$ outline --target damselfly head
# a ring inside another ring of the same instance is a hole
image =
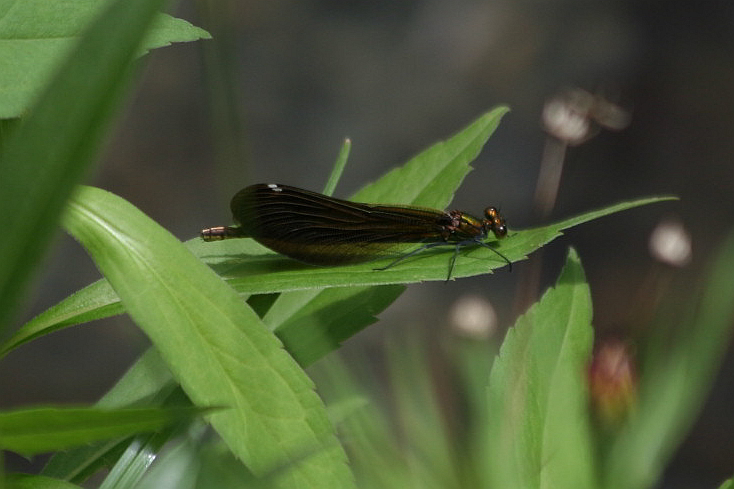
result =
[[[483,221],[483,225],[487,231],[491,230],[497,239],[505,237],[507,233],[507,228],[505,220],[500,214],[498,209],[494,207],[487,207],[484,212],[485,218]]]

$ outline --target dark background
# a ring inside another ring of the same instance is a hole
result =
[[[681,200],[635,209],[575,228],[543,251],[541,286],[545,288],[555,280],[569,245],[576,247],[584,264],[594,300],[594,325],[598,336],[635,337],[639,320],[656,306],[641,300],[651,275],[661,271],[647,251],[648,235],[662,218],[680,218],[693,238],[693,259],[686,268],[661,272],[670,278],[669,295],[683,299],[694,294],[710,258],[734,223],[734,3],[727,1],[688,2],[616,1],[605,2],[428,0],[368,1],[220,1],[182,2],[174,13],[210,31],[218,40],[176,45],[148,55],[143,76],[102,157],[101,168],[90,181],[131,201],[183,241],[196,236],[200,228],[230,223],[227,201],[241,187],[258,182],[286,183],[314,190],[322,189],[344,136],[353,139],[352,156],[335,195],[345,197],[439,139],[446,138],[492,107],[506,103],[511,108],[456,195],[452,207],[478,214],[487,204],[500,205],[512,228],[531,227],[626,199],[657,194],[676,194]],[[0,367],[0,397],[3,406],[37,403],[93,402],[106,391],[146,345],[146,339],[125,316],[59,332],[18,349]],[[603,131],[580,146],[569,148],[555,208],[547,219],[533,214],[532,199],[546,137],[540,118],[545,103],[564,89],[576,87],[604,95],[632,112],[631,125],[621,132]],[[383,320],[349,342],[351,348],[378,343],[383,332],[421,328],[429,332],[446,327],[449,307],[459,298],[472,293],[489,299],[497,312],[501,332],[512,324],[517,314],[516,291],[524,271],[537,256],[507,272],[467,280],[412,286],[383,316]],[[734,471],[733,366],[730,355],[701,417],[666,474],[664,487],[714,487]],[[60,235],[19,320],[18,325],[100,276],[82,249],[69,238]]]

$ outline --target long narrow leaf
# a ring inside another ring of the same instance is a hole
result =
[[[133,489],[137,487],[140,480],[146,473],[155,460],[162,447],[169,439],[174,430],[170,429],[143,436],[137,436],[128,445],[109,472],[99,489]]]
[[[171,376],[168,369],[155,348],[149,348],[117,383],[95,406],[107,409],[144,405],[148,407],[159,406],[169,395],[177,385]],[[111,440],[57,453],[47,462],[42,471],[43,475],[76,482],[81,482],[106,464],[106,457],[109,452],[118,449],[118,440]]]
[[[214,405],[230,408],[211,415],[209,420],[235,454],[257,475],[264,475],[277,468],[286,468],[277,478],[282,487],[349,487],[353,484],[344,453],[334,436],[323,406],[309,379],[239,296],[172,236],[123,199],[95,188],[83,187],[73,198],[63,221],[64,226],[88,251],[121,298],[129,314],[150,338],[191,400],[198,405]]]
[[[8,489],[81,489],[80,486],[67,482],[40,475],[16,474],[9,474],[5,481],[5,487]]]
[[[237,242],[242,240],[228,240],[210,243],[193,243],[192,247],[197,254],[204,253],[196,248],[206,247],[211,250],[211,255],[205,259],[240,293],[255,294],[340,286],[400,284],[421,282],[428,280],[446,280],[449,262],[455,248],[429,250],[386,270],[374,270],[393,262],[393,257],[372,262],[336,267],[314,267],[290,260],[262,248],[253,255],[234,255],[232,242]],[[585,213],[579,216],[547,226],[528,230],[512,231],[509,236],[496,243],[496,249],[513,262],[525,259],[531,253],[561,235],[563,230],[600,217],[634,207],[671,199],[671,197],[651,197],[618,204],[602,209]],[[459,278],[485,274],[495,269],[506,267],[507,263],[490,250],[482,247],[463,249],[456,261],[453,277]]]
[[[23,123],[14,132],[0,156],[0,228],[13,231],[0,240],[0,328],[5,326],[34,268],[56,230],[56,223],[73,188],[81,179],[89,167],[132,73],[130,68],[144,35],[162,4],[162,0],[117,0],[80,39],[78,46]]]
[[[0,413],[0,448],[27,455],[31,455],[73,447],[94,441],[132,435],[138,433],[155,431],[171,423],[202,414],[202,410],[189,408],[165,409],[154,408],[140,409],[105,410],[97,408],[32,408]]]

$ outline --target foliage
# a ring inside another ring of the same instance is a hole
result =
[[[97,188],[77,186],[91,164],[134,71],[134,60],[147,50],[172,42],[207,37],[204,31],[158,13],[162,1],[120,0],[113,2],[9,2],[2,5],[0,31],[9,42],[0,59],[3,66],[0,117],[24,116],[22,122],[3,125],[0,161],[0,225],[14,231],[0,243],[0,325],[7,326],[17,301],[59,223],[87,250],[104,277],[30,321],[3,345],[2,354],[54,330],[125,312],[154,344],[95,407],[24,407],[0,414],[0,448],[29,454],[58,449],[40,476],[8,476],[11,488],[75,487],[103,467],[110,469],[102,487],[297,487],[402,487],[410,481],[424,487],[556,486],[571,487],[650,487],[697,411],[721,355],[730,320],[734,240],[726,245],[701,302],[673,356],[651,351],[649,374],[641,383],[639,412],[598,450],[582,375],[592,342],[590,294],[578,256],[572,250],[557,285],[516,322],[490,373],[486,354],[466,354],[467,367],[485,380],[465,381],[480,421],[479,437],[466,444],[475,450],[459,458],[447,430],[425,431],[440,424],[441,412],[421,374],[424,370],[420,350],[413,349],[410,365],[393,356],[393,372],[405,417],[417,412],[427,422],[407,423],[415,452],[402,450],[379,411],[366,404],[339,368],[329,372],[341,397],[327,409],[302,367],[318,360],[367,325],[404,290],[404,284],[445,279],[452,250],[435,249],[382,272],[374,270],[380,262],[333,268],[315,268],[288,261],[247,239],[210,243],[179,241],[126,200]],[[448,140],[437,143],[352,196],[354,200],[446,207],[507,109],[501,107],[483,115]],[[622,210],[670,198],[654,197],[621,203],[543,227],[513,231],[504,241],[490,243],[512,262],[522,260],[573,226]],[[453,276],[457,278],[479,275],[507,265],[489,250],[480,247],[461,251]],[[340,428],[352,456],[350,467],[334,426]],[[38,40],[33,56],[22,52],[24,38]],[[32,83],[21,89],[21,72],[28,71]],[[428,402],[415,404],[410,394],[414,390]]]
[[[730,338],[734,311],[732,300],[734,278],[729,271],[734,264],[734,233],[712,263],[708,278],[697,302],[690,304],[689,315],[678,324],[657,325],[663,335],[675,330],[671,348],[663,351],[658,341],[643,357],[644,372],[639,381],[639,398],[623,422],[607,430],[590,404],[585,372],[590,360],[593,335],[591,294],[578,256],[572,248],[556,284],[510,328],[491,366],[487,355],[493,348],[487,341],[447,338],[443,358],[430,357],[413,337],[387,349],[389,377],[395,388],[390,411],[364,401],[375,394],[362,389],[343,365],[323,365],[316,372],[317,383],[332,407],[361,487],[428,487],[445,488],[482,487],[655,488],[668,461],[698,412]],[[439,395],[430,366],[437,363],[450,368],[462,394],[458,407]],[[451,435],[447,431],[447,424],[453,423]]]

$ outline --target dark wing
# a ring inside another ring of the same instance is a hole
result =
[[[231,209],[235,220],[241,224],[244,235],[252,237],[266,246],[282,254],[308,263],[319,264],[332,264],[365,261],[390,252],[399,243],[429,242],[442,240],[441,232],[451,219],[445,212],[418,207],[377,205],[351,202],[284,185],[270,184],[258,184],[247,187],[236,194],[231,201]]]

